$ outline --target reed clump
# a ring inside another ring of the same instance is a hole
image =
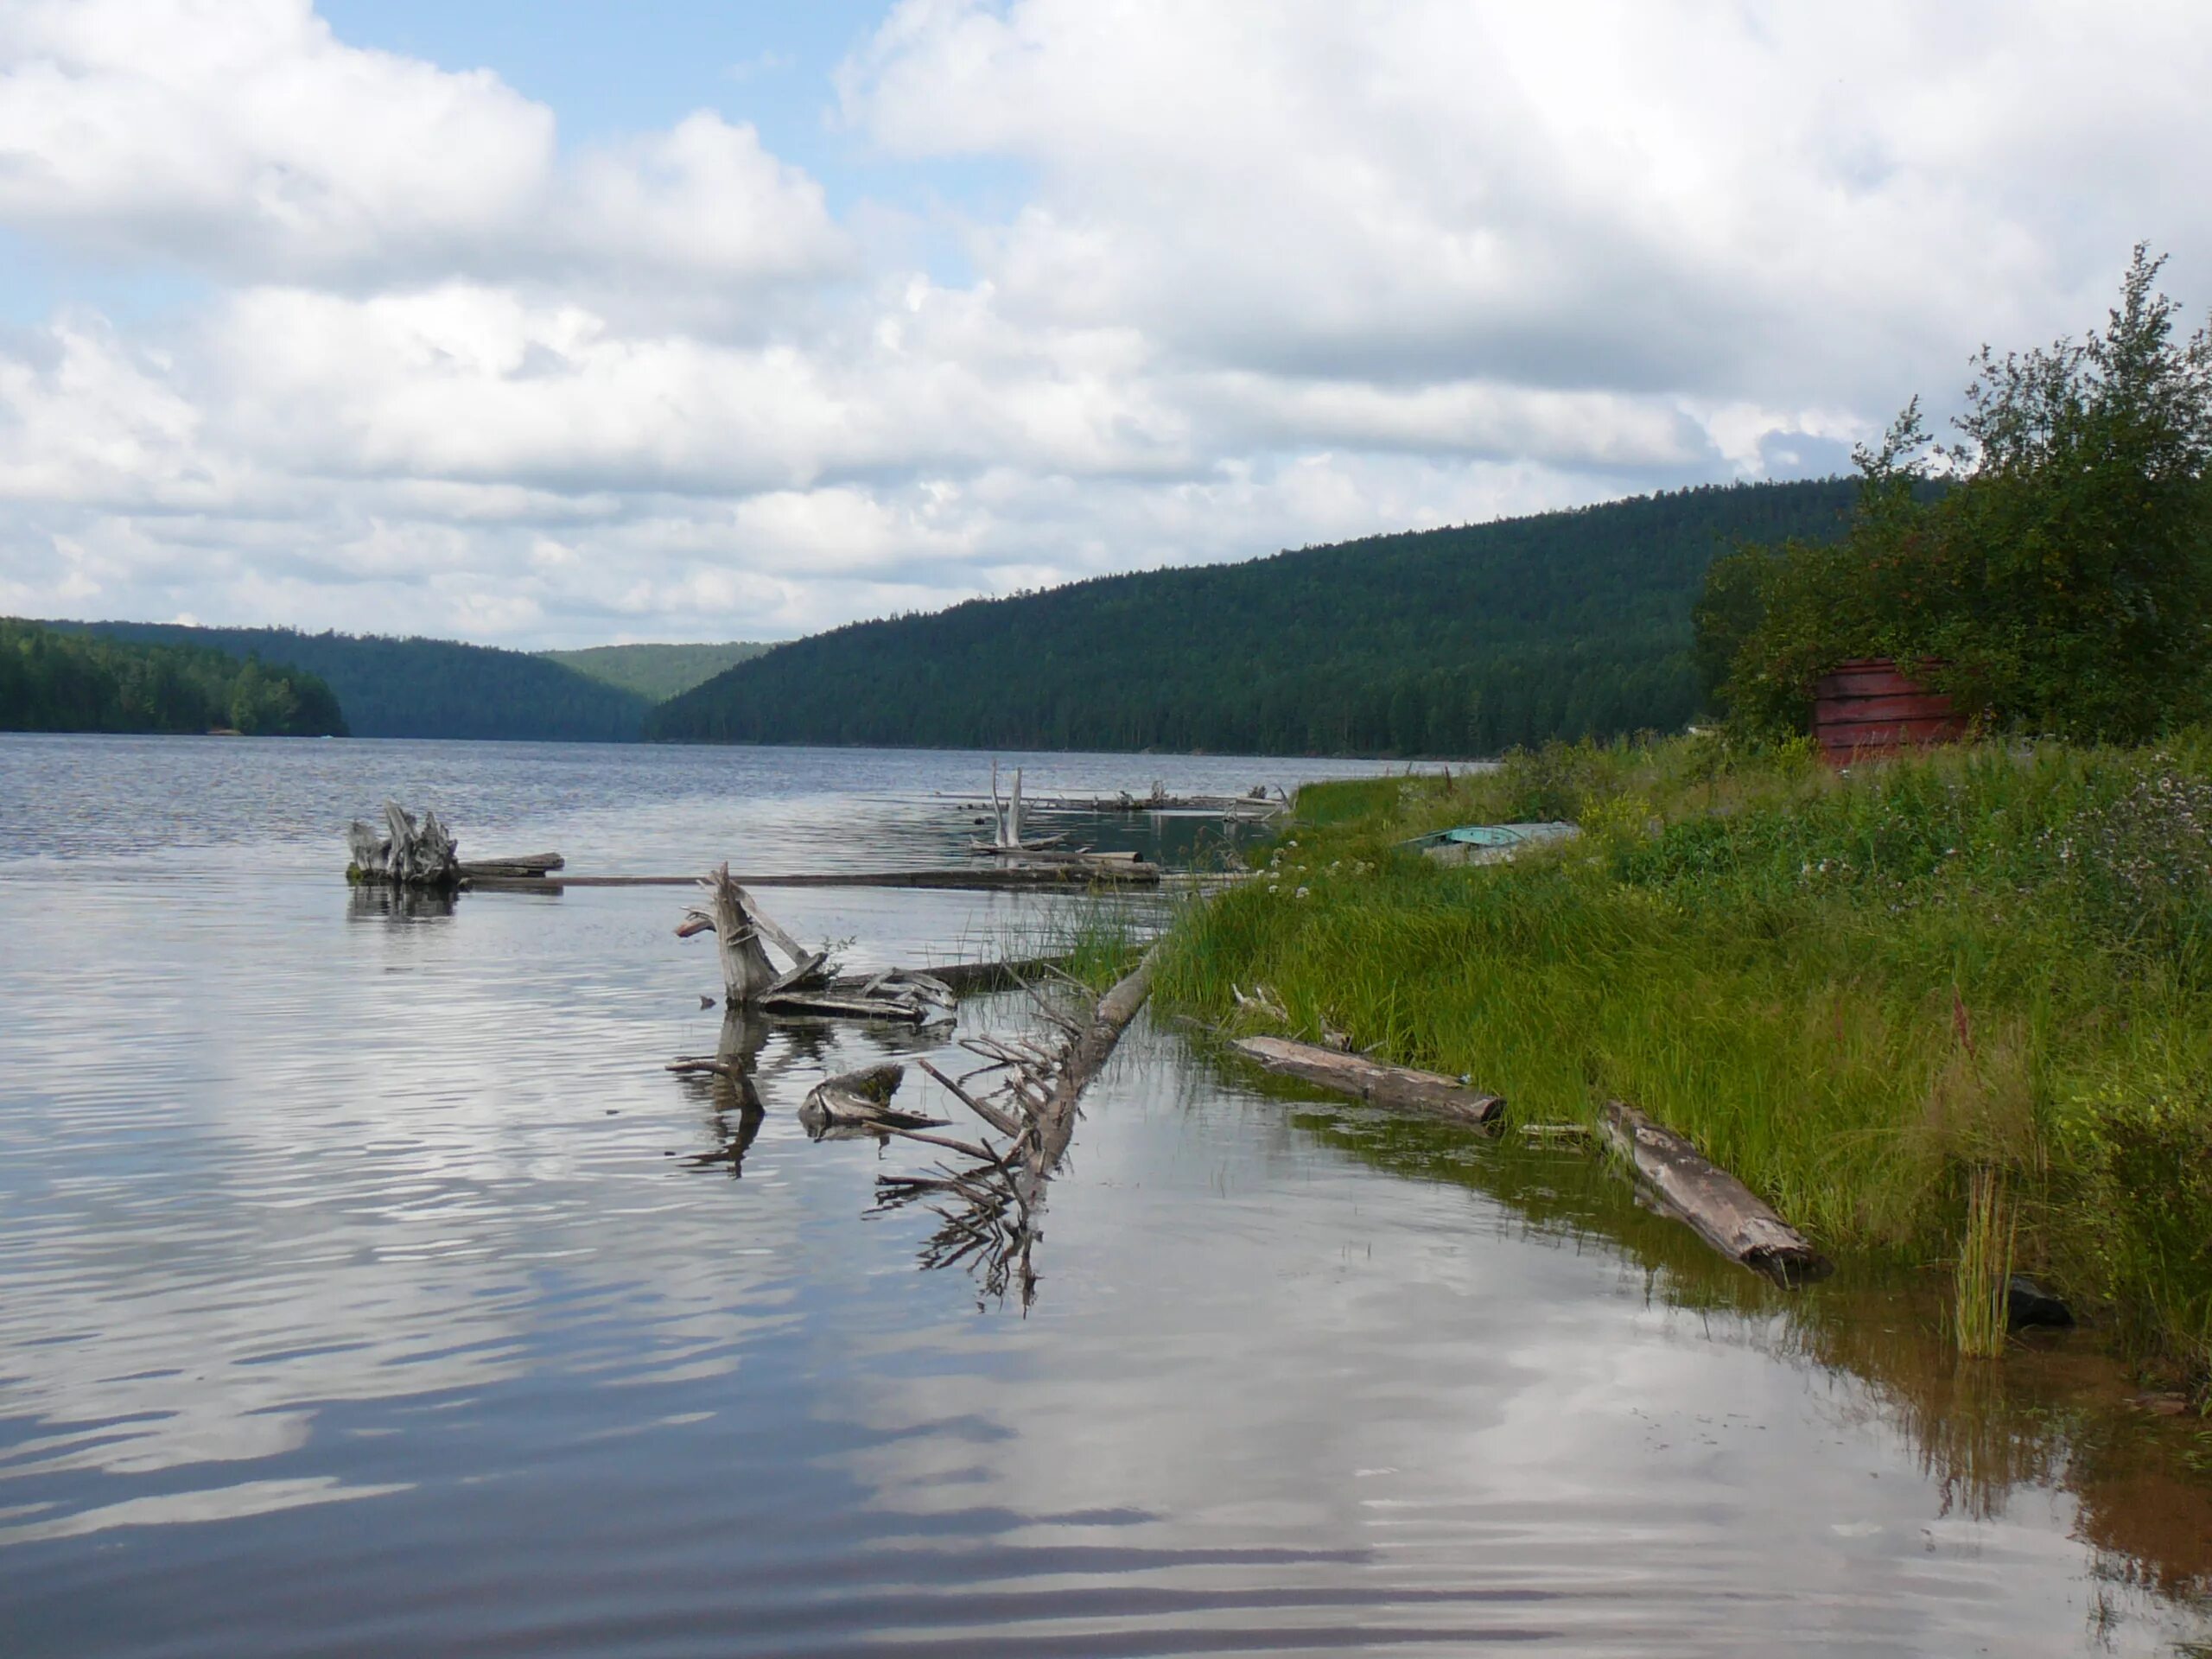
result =
[[[1974,1169],[1968,1184],[1965,1222],[1954,1274],[1953,1331],[1959,1353],[1967,1358],[1992,1358],[2001,1355],[2008,1332],[2006,1313],[2007,1291],[2017,1243],[2017,1213],[2011,1203],[2003,1172],[1983,1165]]]
[[[2154,750],[1985,744],[1832,772],[1802,741],[1751,749],[1714,738],[1551,746],[1483,772],[1309,786],[1280,839],[1255,856],[1262,876],[1180,918],[1157,967],[1155,995],[1211,1020],[1252,1021],[1230,988],[1264,985],[1294,1035],[1338,1032],[1397,1061],[1472,1077],[1527,1122],[1592,1121],[1603,1099],[1627,1098],[1686,1135],[1825,1244],[1937,1265],[1956,1259],[1978,1169],[2003,1170],[2012,1254],[2082,1310],[2099,1309],[2145,1365],[2212,1376],[2212,738],[2191,732]],[[1445,868],[1400,846],[1408,836],[1458,823],[1573,819],[1582,837],[1497,867]]]

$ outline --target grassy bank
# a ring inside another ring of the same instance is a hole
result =
[[[1605,1098],[1626,1098],[1688,1135],[1827,1245],[1948,1268],[1960,1256],[1975,1183],[2001,1189],[2020,1266],[2107,1319],[2138,1360],[2202,1382],[2212,1371],[2212,740],[2198,735],[2155,751],[1987,747],[1830,773],[1802,747],[1742,753],[1712,740],[1551,747],[1482,775],[1325,785],[1304,791],[1265,879],[1186,912],[1161,960],[1157,995],[1216,1022],[1237,1024],[1232,984],[1269,986],[1306,1036],[1329,1024],[1392,1058],[1460,1074],[1506,1096],[1518,1121],[1590,1120]],[[1448,824],[1552,818],[1579,820],[1583,839],[1504,867],[1450,870],[1397,849],[1406,836]]]

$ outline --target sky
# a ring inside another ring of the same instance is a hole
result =
[[[1834,473],[1916,392],[1943,415],[1979,344],[2026,347],[2098,324],[2138,239],[2171,254],[2165,281],[2192,327],[2212,297],[2212,228],[2201,181],[2212,137],[2212,10],[2197,3],[1568,1],[1541,7],[1441,0],[813,0],[807,6],[510,0],[0,0],[0,613],[420,632],[527,648],[650,639],[771,639],[1071,580],[1582,504],[1667,486]]]

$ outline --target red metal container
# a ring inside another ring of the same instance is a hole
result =
[[[1895,753],[1897,749],[1956,741],[1966,735],[1967,725],[1947,696],[1929,690],[1900,673],[1893,658],[1847,660],[1815,683],[1814,734],[1832,765]]]

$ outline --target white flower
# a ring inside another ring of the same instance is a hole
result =
[[[1303,885],[1296,888],[1294,895],[1295,899],[1303,899],[1309,896],[1309,889]]]

